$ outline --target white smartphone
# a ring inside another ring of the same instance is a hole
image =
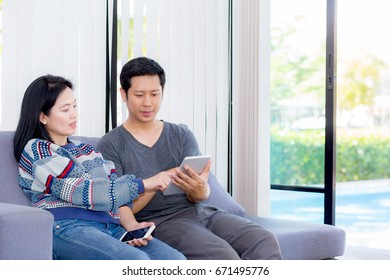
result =
[[[145,228],[135,230],[131,231],[128,231],[123,234],[119,240],[123,242],[127,242],[132,240],[135,239],[145,239],[149,237],[156,227],[154,224],[153,226]]]
[[[206,165],[211,158],[211,156],[207,155],[203,156],[193,156],[185,157],[179,167],[183,172],[184,170],[184,166],[188,166],[192,169],[197,173],[200,174],[203,170]],[[179,187],[170,182],[166,189],[163,193],[165,195],[170,195],[184,193],[184,191]]]

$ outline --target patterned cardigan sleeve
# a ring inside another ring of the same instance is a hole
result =
[[[40,202],[45,204],[44,208],[51,208],[58,207],[59,204],[71,205],[97,211],[114,211],[119,207],[126,204],[131,205],[132,201],[138,197],[139,187],[139,181],[132,175],[117,176],[112,162],[104,160],[99,152],[89,145],[80,143],[75,149],[67,150],[48,141],[35,139],[28,142],[22,154],[19,164],[19,181],[20,185],[32,200],[34,206],[39,207]]]

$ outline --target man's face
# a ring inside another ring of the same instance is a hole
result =
[[[128,91],[127,96],[123,89],[120,90],[122,99],[126,103],[130,118],[134,121],[145,123],[150,122],[154,120],[160,108],[162,100],[162,89],[158,75],[147,75],[145,76],[139,76],[131,78],[131,86]]]

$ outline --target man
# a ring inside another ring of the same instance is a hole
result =
[[[278,243],[274,235],[268,231],[246,219],[202,202],[209,197],[210,191],[208,180],[211,162],[208,163],[200,175],[187,167],[187,175],[177,168],[186,156],[201,155],[197,142],[193,134],[187,127],[155,119],[162,101],[165,81],[165,72],[158,63],[151,59],[144,57],[140,57],[129,61],[123,66],[120,76],[121,87],[120,91],[122,99],[126,103],[128,111],[128,118],[122,125],[114,129],[102,137],[97,147],[104,157],[114,162],[119,175],[130,173],[140,177],[147,178],[160,172],[175,168],[176,175],[171,178],[175,184],[183,189],[186,193],[164,196],[161,191],[147,192],[140,196],[138,200],[133,202],[133,211],[139,221],[152,221],[157,225],[154,236],[182,252],[189,259],[282,259]]]

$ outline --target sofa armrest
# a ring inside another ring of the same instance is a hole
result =
[[[47,211],[31,207],[6,203],[0,203],[0,259],[7,260],[43,260],[52,259],[52,236],[54,219],[52,214]]]

